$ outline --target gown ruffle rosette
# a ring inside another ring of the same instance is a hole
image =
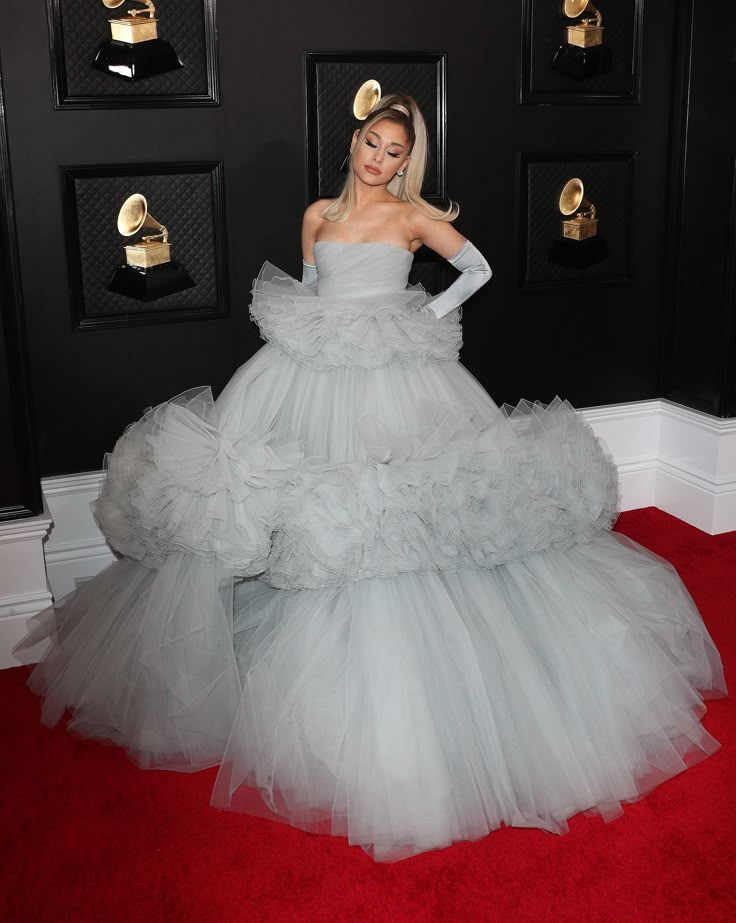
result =
[[[568,818],[586,809],[614,819],[621,807],[719,748],[701,724],[706,698],[727,692],[719,655],[694,604],[671,564],[611,530],[618,508],[618,475],[606,448],[565,400],[499,408],[459,361],[460,310],[436,321],[417,311],[428,294],[406,283],[412,255],[394,245],[321,243],[317,248],[319,295],[267,263],[255,283],[251,312],[268,342],[234,376],[215,404],[207,389],[196,389],[149,411],[126,431],[107,460],[107,480],[93,511],[114,549],[126,556],[37,619],[27,645],[51,636],[53,644],[29,680],[44,698],[43,721],[53,725],[68,707],[77,732],[124,745],[140,765],[190,770],[221,763],[211,804],[347,837],[383,862],[485,835],[503,824],[565,832]]]
[[[218,429],[215,405],[209,388],[194,389],[147,411],[141,420],[129,426],[105,461],[107,474],[100,497],[92,504],[95,518],[110,544],[118,553],[157,569],[175,552],[216,558],[239,576],[252,576],[264,571],[270,550],[270,536],[276,524],[280,493],[293,477],[303,455],[302,445],[291,428],[263,434],[246,432],[230,437]]]

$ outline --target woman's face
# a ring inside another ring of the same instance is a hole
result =
[[[372,126],[361,143],[357,143],[359,132],[355,132],[351,146],[353,171],[357,178],[368,185],[375,186],[385,185],[392,179],[398,170],[408,165],[410,147],[406,131],[400,124],[388,119],[382,119]]]

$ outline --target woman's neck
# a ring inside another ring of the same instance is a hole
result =
[[[376,187],[368,185],[359,181],[357,177],[354,177],[354,207],[358,210],[371,205],[381,202],[393,201],[396,197],[388,192],[385,185]]]

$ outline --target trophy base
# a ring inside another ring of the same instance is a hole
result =
[[[106,290],[145,302],[149,302],[191,288],[196,284],[182,266],[174,261],[145,269],[126,265],[117,267]]]
[[[550,250],[549,258],[560,265],[572,269],[583,269],[601,261],[608,256],[608,247],[604,239],[598,236],[594,236],[580,240],[576,240],[564,237],[556,239]]]
[[[612,56],[610,48],[603,45],[580,47],[566,43],[558,48],[550,65],[558,72],[574,79],[581,79],[610,72],[612,64]]]
[[[184,65],[171,45],[163,39],[153,39],[148,41],[133,44],[112,40],[103,43],[99,49],[92,65],[97,69],[130,81],[134,81],[182,68]]]

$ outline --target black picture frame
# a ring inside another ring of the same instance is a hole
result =
[[[81,331],[205,320],[229,316],[228,272],[226,262],[226,226],[223,166],[221,161],[60,165],[60,175],[73,329]],[[133,241],[120,236],[116,226],[117,212],[128,194],[142,191],[145,196],[149,188],[159,191],[159,201],[149,201],[149,208],[172,232],[172,256],[183,264],[194,278],[195,287],[146,303],[111,291],[107,287],[115,269],[124,262],[123,245]],[[197,228],[188,235],[188,227]]]
[[[342,183],[339,167],[348,150],[352,132],[361,124],[352,115],[352,100],[359,86],[369,78],[378,79],[384,93],[403,92],[416,98],[426,122],[430,149],[423,193],[426,200],[439,204],[446,199],[446,54],[442,52],[388,51],[321,52],[307,50],[304,54],[304,84],[306,123],[305,162],[307,202],[336,195]]]
[[[101,27],[105,19],[114,12],[105,8],[100,0],[46,0],[50,48],[53,103],[55,109],[165,108],[176,107],[218,106],[220,97],[217,51],[216,0],[181,0],[172,8],[176,15],[164,19],[164,35],[174,33],[174,47],[186,52],[181,56],[185,65],[182,69],[129,83],[118,77],[94,69],[91,63],[100,44],[109,37]],[[169,10],[160,8],[174,0],[157,0],[157,15],[165,15]],[[82,2],[85,8],[75,15],[76,8]]]
[[[611,64],[608,72],[576,79],[556,72],[551,63],[557,49],[563,42],[565,24],[572,21],[565,18],[562,12],[562,0],[522,0],[521,8],[519,102],[524,105],[547,104],[634,104],[640,103],[644,0],[601,0],[596,4],[604,16],[604,44],[611,56]]]
[[[632,280],[631,259],[631,240],[637,152],[578,152],[518,152],[517,157],[517,277],[520,290],[527,292],[546,292],[557,290],[629,284]],[[559,195],[566,181],[574,176],[581,177],[586,187],[586,192],[599,210],[599,239],[605,242],[606,256],[582,268],[562,265],[551,255],[556,242],[561,236],[562,215],[558,207]]]

